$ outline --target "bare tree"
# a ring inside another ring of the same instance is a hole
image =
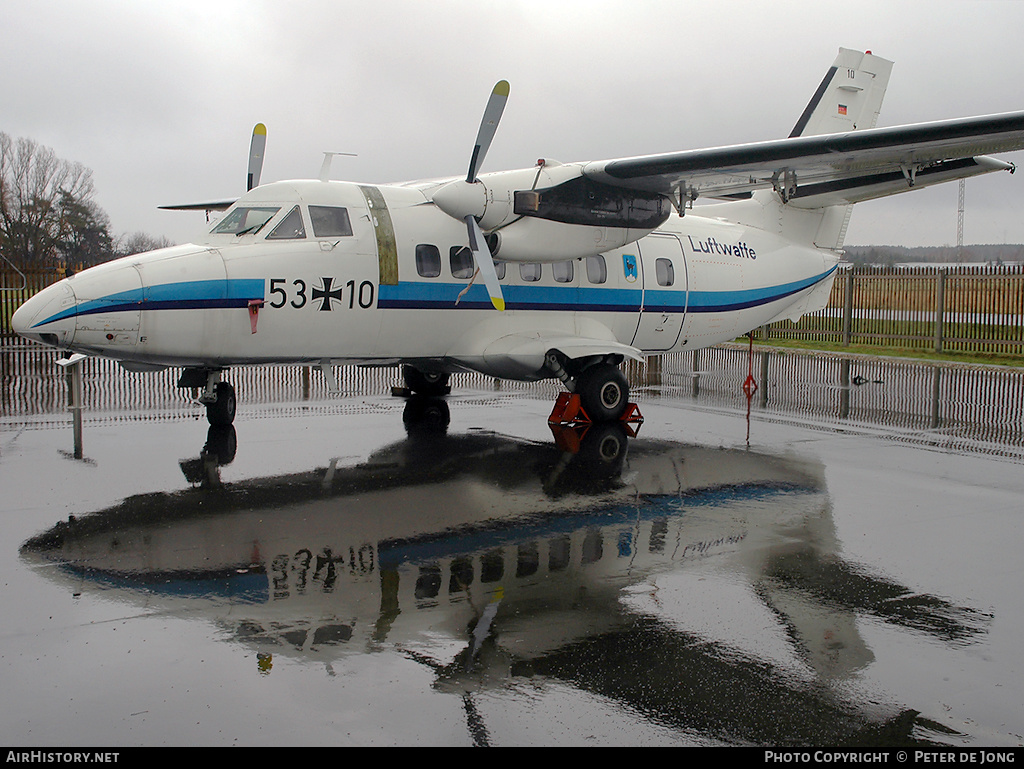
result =
[[[117,239],[114,245],[114,255],[119,257],[146,252],[175,245],[165,236],[156,237],[143,232],[139,231],[124,235]]]
[[[105,213],[93,202],[94,189],[91,170],[79,163],[59,159],[51,149],[26,138],[14,139],[0,132],[0,246],[8,258],[23,265],[41,266],[55,264],[71,256],[83,256],[82,243],[91,236],[78,230],[82,227],[94,230],[92,238],[96,246],[88,255],[89,262],[102,260],[97,250],[102,250],[103,233],[109,242],[108,224]]]

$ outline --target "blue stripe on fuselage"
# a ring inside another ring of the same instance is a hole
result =
[[[85,301],[36,323],[34,327],[71,317],[113,312],[163,310],[246,308],[250,300],[264,298],[264,279],[229,279],[180,282],[156,285],[112,294],[99,299]]]
[[[607,312],[639,311],[642,297],[645,311],[658,312],[690,312],[705,313],[731,311],[759,306],[783,299],[813,286],[830,276],[838,268],[834,266],[826,272],[806,279],[764,288],[720,291],[690,291],[666,289],[614,288],[579,287],[571,285],[553,286],[502,285],[507,310],[565,310]],[[484,285],[473,284],[460,300],[459,293],[466,289],[466,284],[416,281],[380,286],[378,307],[389,309],[488,309],[492,306]]]
[[[589,312],[638,312],[643,298],[645,312],[710,313],[750,308],[780,300],[813,286],[831,275],[838,268],[834,266],[822,274],[802,280],[763,288],[721,291],[692,291],[661,289],[579,287],[574,285],[556,286],[505,285],[502,288],[508,310],[584,311]],[[156,285],[112,294],[100,299],[85,301],[36,323],[35,327],[73,316],[129,311],[244,308],[251,300],[264,298],[264,278],[191,281]],[[382,309],[488,309],[492,307],[485,285],[473,284],[459,301],[458,296],[466,287],[465,283],[408,281],[379,287],[378,307]]]
[[[507,309],[514,310],[638,311],[642,295],[641,289],[590,288],[571,285],[551,286],[502,285],[502,291]],[[466,284],[432,282],[402,282],[397,285],[381,285],[379,289],[378,307],[389,309],[488,309],[492,307],[486,287],[481,284],[473,284],[459,300],[459,294],[466,289]],[[685,304],[685,293],[679,300]]]
[[[700,313],[731,311],[759,306],[783,299],[815,285],[830,276],[839,266],[835,265],[824,273],[807,279],[769,287],[736,291],[690,291],[688,311]]]

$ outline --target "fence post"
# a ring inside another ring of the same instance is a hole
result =
[[[842,322],[843,346],[850,346],[852,339],[852,324],[853,302],[854,276],[855,267],[851,266],[847,272]]]
[[[941,268],[936,268],[936,304],[935,311],[934,348],[936,353],[941,353],[943,344],[944,301],[946,271]]]

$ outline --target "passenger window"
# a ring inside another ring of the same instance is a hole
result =
[[[450,250],[450,267],[453,278],[460,279],[468,279],[472,278],[475,271],[475,264],[471,250],[467,247],[452,246]]]
[[[315,237],[351,236],[353,234],[347,209],[342,207],[324,206],[314,206],[310,205],[309,210]]]
[[[418,275],[427,278],[435,278],[439,276],[441,272],[441,259],[439,250],[436,246],[424,244],[419,244],[416,248],[415,260]]]
[[[666,258],[658,258],[655,263],[656,271],[656,279],[658,284],[662,286],[672,286],[674,283],[674,267],[672,261]]]
[[[296,205],[274,230],[267,237],[267,239],[304,239],[306,234],[300,210]]]
[[[601,255],[587,257],[586,262],[587,277],[590,283],[595,284],[604,284],[607,280],[607,266],[605,258]]]
[[[506,262],[497,262],[497,260],[494,264],[496,274],[499,280],[503,280],[505,278],[506,270]]]
[[[542,266],[538,263],[520,263],[520,275],[523,281],[528,282],[535,282],[540,280],[542,272]]]
[[[569,283],[573,281],[574,277],[574,269],[572,261],[564,261],[562,262],[556,262],[552,264],[552,269],[554,280],[560,283]]]

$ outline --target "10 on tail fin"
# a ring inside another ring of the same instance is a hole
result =
[[[865,52],[841,48],[837,57],[817,89],[791,132],[789,137],[822,135],[875,127],[892,68],[892,62]]]

